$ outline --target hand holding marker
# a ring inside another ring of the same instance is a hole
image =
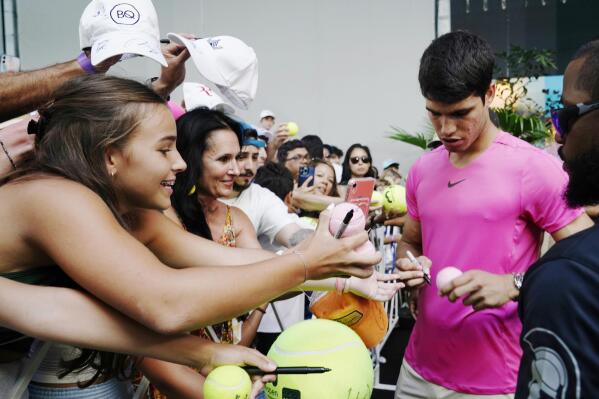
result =
[[[331,371],[331,368],[321,367],[309,367],[305,366],[283,367],[278,367],[273,371],[266,372],[254,366],[246,366],[242,368],[251,376],[254,375],[259,375],[272,374],[276,375],[289,374],[320,374],[325,373]]]
[[[430,275],[428,271],[424,269],[420,262],[418,261],[410,251],[406,251],[406,254],[411,263],[412,263],[418,266],[423,272],[423,277],[425,281],[428,285],[431,285],[431,280]]]
[[[350,222],[353,217],[354,212],[353,208],[347,212],[347,213],[343,220],[334,236],[337,239],[341,238],[343,234],[347,228]]]

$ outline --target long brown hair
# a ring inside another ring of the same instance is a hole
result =
[[[105,150],[111,146],[124,147],[146,114],[145,109],[149,104],[165,104],[164,100],[148,87],[135,81],[114,77],[91,75],[70,80],[55,92],[55,99],[39,110],[40,119],[29,126],[30,133],[36,133],[36,142],[34,159],[11,176],[11,181],[16,181],[36,178],[40,173],[60,176],[82,184],[97,193],[107,205],[121,224],[126,227],[118,209],[117,196],[110,176],[105,163]],[[63,363],[63,368],[58,377],[90,367],[96,370],[95,377],[79,386],[90,386],[99,376],[129,378],[129,356],[87,349],[82,349],[81,356]]]
[[[85,185],[100,196],[121,223],[121,218],[117,211],[118,207],[116,194],[105,163],[105,151],[109,146],[124,147],[141,121],[147,104],[165,104],[164,100],[147,86],[128,79],[98,75],[90,75],[70,80],[56,91],[54,100],[39,109],[40,119],[30,128],[36,135],[36,143],[34,159],[20,174],[30,175],[33,171],[61,176]]]

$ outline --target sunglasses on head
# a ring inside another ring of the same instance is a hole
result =
[[[355,157],[351,157],[350,160],[352,164],[358,164],[358,163],[361,159],[362,163],[370,163],[371,161],[371,160],[368,156],[364,156],[360,157],[356,156]]]
[[[563,140],[576,120],[585,114],[594,110],[599,109],[599,102],[589,102],[587,103],[581,103],[563,108],[559,109],[554,109],[550,110],[552,123],[555,128],[557,136]]]

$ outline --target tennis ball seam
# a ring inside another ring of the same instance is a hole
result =
[[[277,346],[272,347],[278,354],[292,356],[318,355],[334,353],[348,348],[355,347],[360,347],[362,343],[360,342],[349,342],[342,345],[332,348],[320,350],[304,351],[300,352],[294,351],[288,351],[284,350]]]
[[[244,385],[244,381],[240,382],[233,386],[234,385],[228,385],[230,384],[225,385],[213,380],[209,380],[207,379],[204,384],[217,386],[217,387],[229,390],[235,390],[240,388]]]

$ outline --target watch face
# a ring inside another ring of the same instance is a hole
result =
[[[514,273],[514,284],[517,289],[520,290],[522,286],[524,275],[523,273]]]

